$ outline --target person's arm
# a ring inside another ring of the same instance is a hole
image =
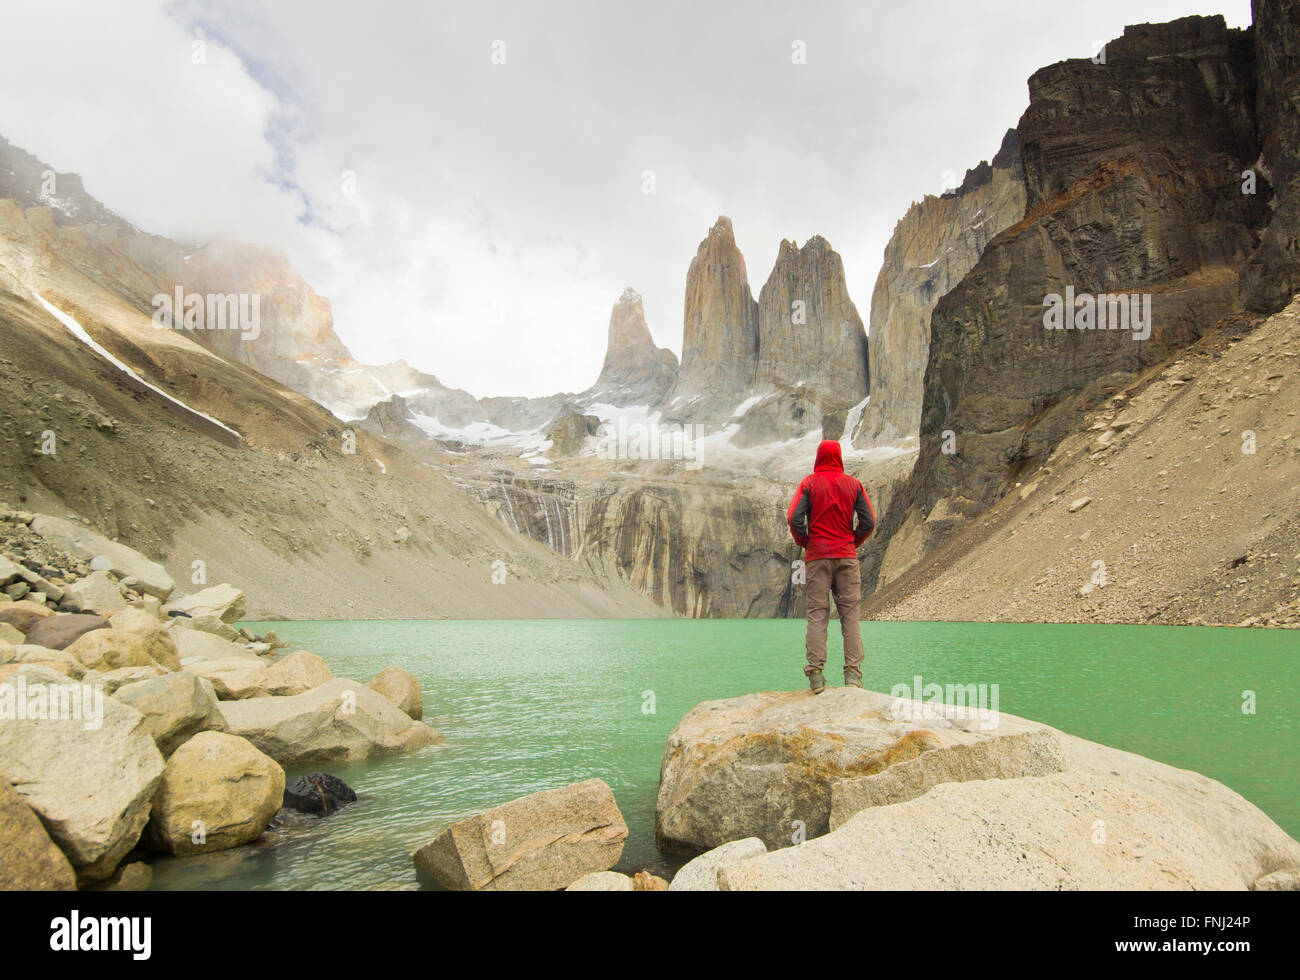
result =
[[[860,487],[854,503],[856,522],[854,541],[856,547],[860,547],[872,534],[876,525],[875,515],[869,499],[864,489]]]
[[[811,507],[811,501],[810,494],[806,485],[801,483],[787,513],[787,521],[794,541],[801,547],[806,547],[810,531],[809,522]]]

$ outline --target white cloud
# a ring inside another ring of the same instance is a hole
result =
[[[680,351],[684,276],[695,248],[719,212],[732,216],[756,295],[769,272],[781,238],[823,234],[844,257],[851,292],[865,319],[884,244],[909,204],[992,153],[1026,106],[1028,74],[1044,64],[1090,54],[1093,41],[1119,35],[1125,22],[1165,20],[1191,11],[1173,0],[1094,3],[1083,16],[1072,6],[1023,2],[979,4],[661,2],[651,6],[582,2],[479,4],[432,2],[348,4],[301,0],[184,3],[40,3],[5,10],[11,43],[0,68],[0,133],[62,170],[82,173],[89,191],[143,229],[184,239],[227,236],[281,247],[333,306],[339,334],[363,360],[404,359],[478,395],[584,389],[600,369],[609,307],[627,284],[641,290],[657,342]],[[191,64],[191,43],[199,33],[208,40],[206,65]],[[1229,23],[1249,23],[1248,2],[1231,0]],[[807,44],[807,65],[790,64],[791,41]],[[357,196],[339,192],[344,170],[356,172]],[[494,40],[506,41],[506,64],[489,63]],[[641,194],[644,170],[655,171],[657,194]]]

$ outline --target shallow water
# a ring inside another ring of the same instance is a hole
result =
[[[257,632],[273,627],[292,649],[306,648],[324,657],[338,675],[364,680],[393,663],[418,676],[425,696],[425,717],[448,741],[407,756],[326,768],[352,784],[362,799],[337,814],[289,830],[277,844],[154,862],[155,889],[356,889],[420,887],[409,854],[456,819],[528,793],[596,776],[610,784],[630,829],[620,869],[673,868],[654,848],[653,815],[660,761],[667,736],[682,715],[700,701],[802,686],[802,620],[549,620],[250,623]],[[864,623],[866,687],[886,692],[921,675],[926,684],[998,684],[999,710],[1039,720],[1077,735],[1207,774],[1246,796],[1294,836],[1300,837],[1300,632],[1183,627],[946,623]],[[833,634],[827,678],[838,683],[841,649]],[[1241,711],[1245,690],[1256,692],[1257,714]]]

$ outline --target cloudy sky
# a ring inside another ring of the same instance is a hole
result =
[[[587,388],[600,369],[610,306],[628,284],[641,290],[655,340],[680,354],[684,277],[697,245],[719,213],[732,217],[755,295],[771,270],[780,240],[823,234],[844,257],[850,291],[865,320],[884,245],[910,203],[959,181],[966,168],[991,156],[1027,105],[1026,79],[1038,66],[1089,54],[1129,23],[1222,12],[1231,26],[1249,25],[1249,0],[1095,0],[1089,3],[836,0],[632,2],[376,0],[360,4],[335,0],[119,0],[113,3],[4,0],[6,52],[0,63],[0,133],[59,170],[82,174],[88,191],[142,229],[186,240],[226,237],[278,246],[334,308],[337,332],[360,359],[375,363],[401,358],[477,395],[547,393]]]

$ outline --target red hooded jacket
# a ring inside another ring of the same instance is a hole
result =
[[[809,561],[832,558],[855,558],[857,548],[869,538],[875,527],[875,515],[863,485],[854,477],[844,472],[839,441],[825,440],[818,447],[814,471],[801,482],[787,510],[787,521],[795,542],[806,549],[805,559]],[[855,515],[857,519],[856,532],[854,528]]]

